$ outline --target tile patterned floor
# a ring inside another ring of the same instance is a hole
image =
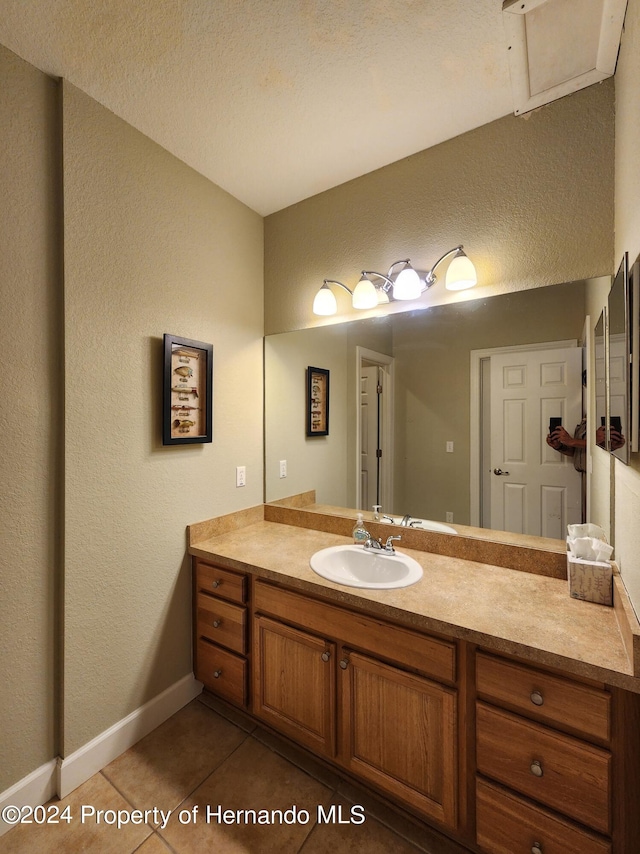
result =
[[[346,782],[309,755],[256,726],[250,719],[203,695],[184,708],[56,805],[62,810],[68,806],[72,821],[47,826],[19,825],[0,838],[0,854],[78,854],[83,851],[110,854],[210,854],[326,854],[354,854],[361,851],[370,854],[463,854],[463,849],[403,817],[356,786]],[[298,809],[298,821],[262,825],[251,822],[222,822],[213,815],[207,823],[207,809],[214,812],[218,806],[230,811]],[[326,815],[349,817],[354,804],[363,807],[366,819],[362,824],[318,823],[319,805]],[[136,820],[119,827],[111,823],[119,811]]]

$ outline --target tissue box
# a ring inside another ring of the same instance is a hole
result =
[[[611,562],[598,562],[577,558],[569,553],[567,557],[567,572],[570,597],[610,606],[613,606],[613,571]]]

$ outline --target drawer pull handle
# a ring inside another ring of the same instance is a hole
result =
[[[327,662],[330,660],[330,652],[326,651],[321,654],[322,661]]]
[[[219,669],[215,671],[214,670],[213,677],[216,679],[220,678],[220,677],[222,674],[222,669]]]
[[[221,619],[217,619],[213,621],[213,627],[216,628],[220,627],[222,623],[222,621]]]
[[[544,698],[541,692],[536,690],[531,693],[530,698],[532,703],[537,706],[542,706],[544,702]]]
[[[542,777],[544,772],[541,764],[539,760],[534,760],[531,765],[530,768],[532,774],[537,777]]]
[[[350,661],[346,658],[343,658],[345,659],[340,660],[339,665],[341,669],[346,670]]]
[[[222,583],[222,581],[220,580],[214,580],[212,583],[212,587],[214,588],[218,588]]]
[[[534,843],[531,849],[531,854],[543,854],[543,850],[541,844],[538,842],[534,842]]]

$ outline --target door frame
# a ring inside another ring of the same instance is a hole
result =
[[[381,460],[380,473],[383,488],[380,493],[380,501],[383,511],[388,513],[392,510],[394,458],[394,386],[395,362],[394,357],[356,345],[355,399],[356,403],[356,439],[355,444],[356,508],[360,509],[362,497],[360,468],[361,446],[360,378],[361,369],[364,362],[381,368],[385,377],[386,385],[386,393],[383,398],[382,417],[382,433],[385,443]]]
[[[483,486],[482,470],[482,446],[484,427],[484,416],[482,402],[482,379],[483,363],[493,355],[540,350],[577,347],[579,343],[577,339],[569,339],[559,341],[535,343],[474,350],[470,350],[470,526],[481,527],[482,490]]]

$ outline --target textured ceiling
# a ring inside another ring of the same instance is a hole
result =
[[[0,0],[0,42],[41,70],[65,78],[250,207],[264,215],[513,112],[500,0],[92,0]]]

